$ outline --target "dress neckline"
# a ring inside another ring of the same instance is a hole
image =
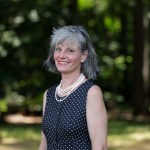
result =
[[[63,100],[66,101],[70,96],[71,96],[79,90],[81,89],[79,88],[81,88],[87,83],[91,80],[87,79],[86,81],[81,84],[72,92],[70,94],[66,99],[66,100]],[[57,97],[62,99],[63,98],[66,96],[62,97],[58,95],[57,96]],[[56,91],[56,87],[57,87],[56,85],[55,89]],[[63,102],[64,101],[62,101],[62,102]]]

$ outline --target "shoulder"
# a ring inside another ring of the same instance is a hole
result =
[[[95,85],[91,86],[91,87],[88,92],[88,97],[91,97],[96,96],[94,97],[98,96],[102,96],[102,91],[100,87],[96,85]]]
[[[89,89],[87,97],[87,106],[86,104],[87,112],[88,116],[93,116],[91,117],[100,116],[106,117],[106,110],[105,103],[104,103],[102,91],[100,87],[96,85],[94,85]]]
[[[58,85],[59,84],[56,84],[51,86],[46,90],[47,92],[55,90]]]
[[[102,103],[104,103],[103,99],[103,95],[102,91],[100,87],[96,85],[94,85],[89,89],[87,97],[87,104],[92,106],[93,105],[100,106],[101,105],[105,105]]]

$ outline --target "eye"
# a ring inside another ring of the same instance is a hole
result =
[[[74,50],[73,49],[69,49],[68,48],[67,53],[71,53],[69,54],[74,53]]]
[[[61,50],[58,46],[57,48],[56,46],[55,51],[60,52]]]

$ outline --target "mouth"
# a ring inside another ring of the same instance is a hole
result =
[[[58,61],[58,64],[65,65],[69,63],[65,61]]]

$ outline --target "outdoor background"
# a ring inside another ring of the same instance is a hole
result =
[[[92,40],[94,46],[99,57],[99,66],[101,71],[98,78],[95,82],[100,86],[103,92],[108,115],[108,150],[150,150],[150,76],[149,72],[150,68],[150,0],[59,0],[0,0],[0,150],[37,150],[39,145],[41,136],[42,100],[44,91],[52,85],[59,82],[60,76],[46,71],[42,65],[48,54],[50,36],[53,28],[66,25],[83,25],[88,32]]]

